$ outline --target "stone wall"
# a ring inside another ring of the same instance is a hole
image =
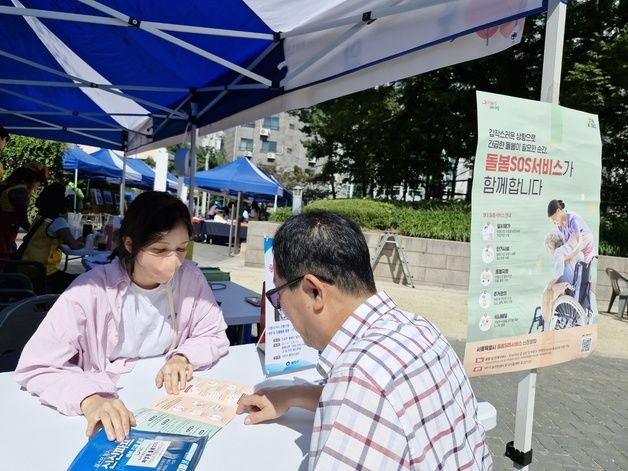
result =
[[[470,259],[470,243],[406,237],[400,236],[415,284],[435,286],[464,290],[468,289]],[[245,266],[263,267],[263,238],[274,234],[279,224],[266,222],[249,222],[245,260]],[[600,310],[605,311],[608,306],[611,290],[609,277],[605,272],[606,267],[611,267],[623,274],[628,274],[628,258],[601,256],[598,265],[598,279],[596,291]],[[374,271],[375,279],[401,283],[405,281],[401,264],[393,244],[386,244]],[[375,251],[381,238],[381,232],[364,232],[372,255]],[[616,313],[617,300],[612,308]]]

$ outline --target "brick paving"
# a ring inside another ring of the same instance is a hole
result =
[[[628,470],[628,357],[614,357],[593,353],[590,357],[538,370],[534,417],[532,470]],[[514,439],[514,433],[517,385],[521,373],[510,373],[471,379],[476,395],[496,406],[497,411],[497,427],[487,433],[489,447],[494,455],[495,470],[513,469],[512,462],[504,456],[506,443]],[[460,356],[464,350],[464,341],[453,339],[452,344]]]
[[[538,370],[533,435],[533,461],[530,469],[536,471],[587,470],[628,471],[628,336],[624,341],[614,343],[622,347],[616,356],[594,353],[587,358]],[[487,441],[494,458],[494,471],[511,470],[514,464],[504,456],[506,443],[514,439],[514,431],[517,385],[521,373],[509,373],[471,379],[476,395],[496,406],[497,412],[497,427],[487,433]],[[244,267],[243,256],[228,257],[227,247],[195,244],[194,259],[202,265],[219,267],[230,272],[233,280],[259,292],[263,270]],[[451,316],[451,307],[441,304],[448,312],[430,312],[428,317],[441,327],[446,335],[459,336],[459,330],[452,329],[446,322]],[[422,286],[417,286],[417,290],[409,292],[411,297],[416,297],[418,305],[405,308],[422,314],[427,307],[418,300]],[[464,340],[449,339],[462,359],[464,349]],[[615,335],[623,335],[626,326],[611,315],[601,314],[612,318],[618,323]],[[398,292],[388,286],[394,299],[404,294],[401,287]],[[83,271],[78,263],[71,263],[77,271]],[[460,291],[452,290],[451,297],[460,296]],[[434,296],[429,290],[426,296]],[[464,322],[461,317],[455,322]]]

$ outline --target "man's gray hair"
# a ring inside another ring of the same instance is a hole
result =
[[[553,231],[547,234],[545,238],[545,246],[548,247],[555,249],[559,248],[560,246],[564,245],[565,242],[561,233]]]

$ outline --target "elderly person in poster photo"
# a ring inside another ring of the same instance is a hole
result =
[[[321,351],[318,368],[324,379],[324,385],[308,384],[262,390],[240,399],[238,413],[249,412],[244,423],[253,424],[278,418],[292,406],[316,411],[309,457],[309,468],[320,470],[340,469],[389,470],[396,469],[445,470],[460,469],[484,470],[492,468],[492,459],[485,443],[485,432],[478,418],[476,399],[460,362],[451,346],[436,327],[420,316],[402,311],[386,293],[376,290],[366,240],[356,223],[331,212],[310,211],[290,218],[280,227],[273,240],[275,288],[266,292],[269,301],[286,315],[307,344]]]

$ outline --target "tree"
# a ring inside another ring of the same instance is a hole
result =
[[[442,69],[328,102],[298,113],[309,139],[304,144],[311,158],[329,157],[320,179],[332,183],[333,175],[344,174],[349,181],[360,184],[364,197],[376,186],[387,196],[394,185],[401,185],[406,189],[423,185],[427,197],[442,198],[446,184],[454,189],[459,163],[464,159],[472,169],[477,139],[475,91],[479,90],[537,100],[540,94],[545,28],[545,14],[526,18],[524,34],[520,45],[491,56]],[[603,144],[603,172],[602,195],[603,205],[624,212],[628,209],[628,158],[625,150],[628,146],[628,66],[628,3],[615,0],[582,0],[569,3],[563,62],[563,78],[560,99],[562,105],[599,115]]]
[[[30,162],[38,162],[49,170],[49,179],[56,181],[61,181],[65,179],[62,167],[62,156],[68,145],[63,143],[24,136],[12,135],[9,143],[4,149],[0,155],[0,160],[7,176],[15,169]]]

